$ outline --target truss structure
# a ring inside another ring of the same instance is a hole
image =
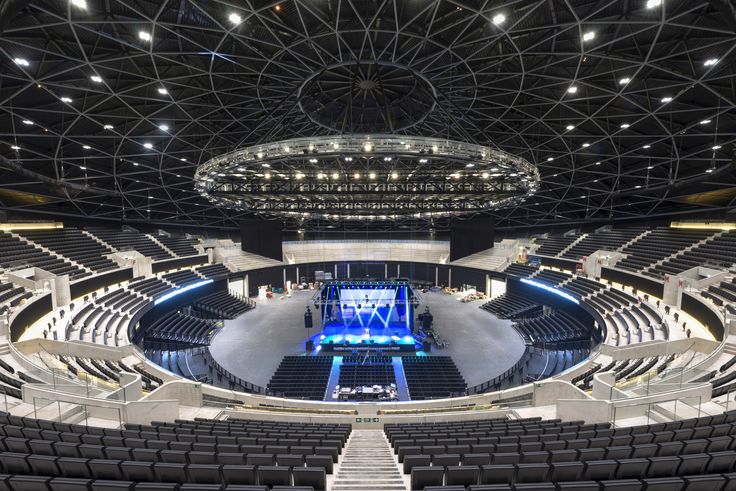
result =
[[[735,89],[736,9],[728,0],[575,0],[454,1],[257,0],[252,2],[144,0],[18,0],[0,2],[0,206],[9,213],[193,226],[232,227],[252,210],[223,208],[195,190],[194,175],[199,164],[239,148],[282,140],[367,132],[455,140],[494,148],[524,159],[539,168],[540,189],[525,202],[481,211],[495,215],[498,227],[547,226],[593,220],[651,218],[728,210],[734,205],[733,144],[736,139]],[[335,220],[322,217],[288,217],[289,224],[317,228]],[[391,228],[395,224],[388,214],[370,226]],[[415,226],[427,226],[427,219],[418,217]]]

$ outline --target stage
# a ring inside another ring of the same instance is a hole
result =
[[[335,352],[343,354],[355,351],[363,352],[380,350],[387,353],[392,352],[414,352],[422,349],[422,344],[412,336],[411,331],[404,326],[398,326],[364,328],[333,323],[328,325],[320,332],[308,338],[315,344],[314,354],[327,354]]]

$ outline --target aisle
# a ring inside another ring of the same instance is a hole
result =
[[[374,430],[353,430],[344,450],[331,491],[406,491],[406,486],[401,472],[393,456],[391,448],[382,429]]]

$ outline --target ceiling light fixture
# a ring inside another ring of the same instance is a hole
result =
[[[85,9],[87,8],[86,0],[70,0],[70,3],[74,6],[78,8]]]
[[[595,38],[595,34],[596,35],[594,31],[589,31],[584,34],[582,39],[583,39],[584,42],[590,41]]]
[[[147,149],[152,149],[153,147],[152,143],[147,143],[149,142],[143,144],[143,146]]]
[[[663,103],[667,103],[672,101],[673,99],[674,98],[668,96],[661,99],[662,104]]]
[[[232,24],[237,25],[241,23],[242,22],[242,18],[239,14],[235,13],[231,13],[228,17],[228,19]]]
[[[568,93],[573,94],[577,93],[578,89],[576,86],[570,86],[567,90]]]
[[[15,57],[13,61],[18,65],[21,66],[28,67],[30,63],[29,62],[29,61],[23,58],[19,58]]]
[[[71,103],[72,101],[72,99],[68,97],[62,97],[59,99],[63,102],[67,103]]]
[[[107,130],[111,130],[113,129],[113,125],[107,124],[103,126],[103,129]]]
[[[161,124],[159,127],[160,130],[165,131],[169,131],[169,126],[165,124]]]
[[[623,78],[619,80],[619,82],[620,85],[626,85],[626,84],[630,83],[631,79],[632,78],[626,77]]]
[[[698,124],[705,125],[711,123],[711,120],[710,119],[706,119],[699,122],[701,123]]]
[[[495,15],[492,19],[492,23],[497,26],[500,25],[505,22],[506,18],[504,14],[499,13]]]
[[[651,9],[659,6],[662,4],[662,0],[648,0],[646,4],[646,8],[649,9]]]
[[[575,126],[570,124],[566,126],[566,130],[568,130],[569,131],[574,129],[575,127]]]
[[[144,41],[151,41],[152,37],[151,34],[145,31],[139,31],[138,35],[139,39],[143,40]]]
[[[159,94],[164,95],[168,94],[168,92],[166,88],[161,87],[157,89],[157,90]]]
[[[34,123],[30,120],[23,120],[22,123],[26,125],[33,125]]]
[[[712,66],[716,65],[719,61],[720,60],[716,58],[712,58],[710,59],[709,59],[704,62],[704,66]]]
[[[93,75],[90,77],[93,82],[97,83],[101,83],[103,80],[100,76],[96,75]]]

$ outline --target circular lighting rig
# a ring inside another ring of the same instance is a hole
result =
[[[211,159],[197,168],[194,185],[200,194],[218,206],[268,215],[308,219],[391,220],[444,217],[472,214],[517,205],[536,192],[541,181],[537,167],[521,157],[489,147],[444,139],[396,135],[364,135],[350,134],[292,139],[250,146]]]

